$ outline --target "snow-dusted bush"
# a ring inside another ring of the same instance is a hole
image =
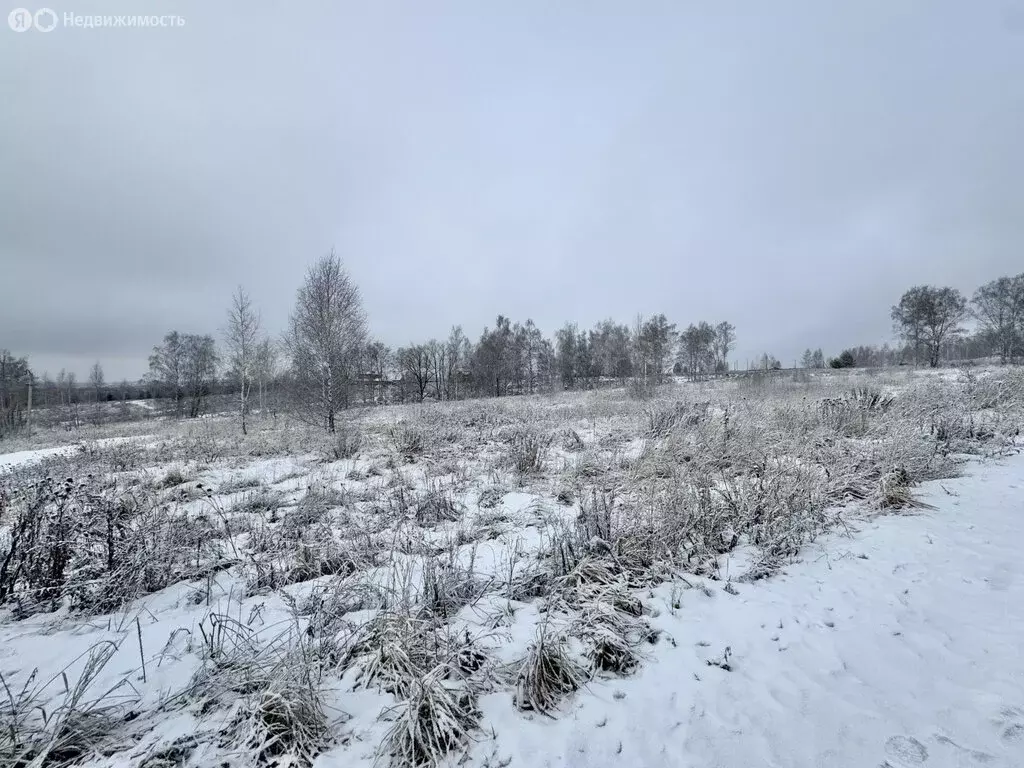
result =
[[[4,535],[0,540],[0,602],[17,599],[23,613],[56,608],[66,600],[70,608],[97,614],[114,610],[133,598],[164,588],[219,556],[218,533],[214,525],[200,515],[181,514],[174,505],[158,499],[154,491],[141,484],[126,485],[89,475],[77,480],[69,475],[58,480],[46,470],[70,470],[66,465],[49,464],[20,476],[19,485],[3,508]]]

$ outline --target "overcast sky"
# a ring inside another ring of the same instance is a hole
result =
[[[889,309],[905,288],[920,283],[952,285],[968,293],[992,278],[1024,271],[1024,9],[1023,0],[860,0],[844,3],[807,2],[524,0],[509,2],[75,2],[48,1],[57,14],[180,14],[185,27],[0,32],[0,346],[30,357],[37,374],[66,367],[84,376],[92,360],[102,360],[109,380],[143,375],[149,349],[169,330],[219,333],[234,286],[245,284],[272,333],[283,329],[306,267],[334,246],[362,291],[373,334],[393,346],[443,336],[457,323],[473,338],[499,314],[536,322],[549,336],[568,319],[589,327],[598,320],[663,312],[675,323],[730,320],[737,328],[740,362],[767,350],[789,364],[809,345],[835,355],[843,346],[890,339]]]

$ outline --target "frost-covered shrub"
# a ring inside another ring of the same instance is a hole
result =
[[[78,481],[72,475],[59,478],[47,473],[45,466],[4,478],[6,500],[0,510],[0,602],[16,599],[24,611],[54,609],[66,600],[72,609],[93,613],[114,610],[137,596],[159,590],[218,557],[219,534],[215,526],[202,515],[188,516],[158,497],[156,492],[137,482],[127,484],[113,483],[88,474]]]

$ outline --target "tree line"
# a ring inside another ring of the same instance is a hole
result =
[[[903,345],[859,346],[845,349],[837,357],[826,359],[821,349],[806,349],[801,359],[803,368],[885,367],[893,365],[926,363],[936,368],[942,360],[971,360],[995,356],[1003,364],[1020,362],[1024,357],[1024,273],[1013,277],[1001,277],[978,287],[969,300],[956,288],[925,285],[915,286],[906,291],[890,312],[894,332]],[[973,331],[964,327],[971,320],[974,324]]]
[[[898,303],[892,307],[891,314],[895,330],[907,343],[916,361],[926,361],[933,368],[942,360],[943,345],[963,339],[967,335],[963,323],[972,318],[977,324],[976,337],[1005,363],[1019,361],[1024,354],[1024,273],[1013,277],[1001,277],[978,288],[969,300],[955,288],[923,285],[914,287],[905,292]]]
[[[276,340],[266,333],[251,299],[241,286],[233,295],[219,341],[211,334],[167,333],[149,357],[149,372],[142,385],[107,385],[100,362],[91,367],[87,383],[78,384],[73,373],[62,371],[54,382],[45,374],[41,383],[45,404],[74,405],[89,395],[96,404],[120,391],[120,398],[152,394],[172,400],[176,417],[197,417],[205,411],[210,396],[221,391],[234,397],[243,431],[247,431],[249,414],[288,405],[300,418],[333,432],[339,413],[355,404],[496,397],[628,383],[643,387],[660,384],[673,374],[698,380],[729,370],[729,355],[737,341],[733,324],[699,322],[680,329],[663,314],[635,318],[631,325],[606,318],[587,330],[570,321],[548,339],[530,318],[520,322],[501,315],[473,341],[456,325],[445,339],[429,339],[393,349],[371,337],[359,290],[333,250],[310,267],[298,291],[286,331]],[[807,349],[799,363],[805,368],[883,366],[909,363],[936,366],[943,359],[997,355],[1002,362],[1017,362],[1024,354],[1024,274],[996,279],[978,288],[969,301],[954,288],[921,285],[908,289],[890,311],[894,329],[902,345],[854,346],[829,359],[819,349]],[[25,423],[25,385],[35,380],[26,359],[0,353],[0,436]],[[775,356],[765,353],[749,367],[775,369],[783,367]],[[963,324],[974,319],[975,333],[968,334]]]
[[[288,364],[282,371],[295,412],[308,421],[334,431],[338,413],[356,402],[448,400],[479,396],[497,397],[591,387],[637,379],[657,385],[677,366],[698,377],[717,366],[726,366],[728,353],[735,340],[735,329],[728,323],[695,325],[680,334],[662,313],[647,319],[638,316],[632,328],[607,319],[586,332],[569,322],[549,340],[531,319],[516,321],[502,314],[473,341],[456,325],[445,340],[431,339],[392,349],[380,341],[371,339],[359,292],[333,251],[310,268],[297,294],[295,307],[282,342],[282,353]],[[230,367],[244,392],[244,377],[238,362],[241,345],[237,336],[228,340],[234,362]]]
[[[693,324],[681,332],[662,313],[647,319],[637,317],[632,327],[605,319],[587,332],[569,322],[549,340],[531,319],[520,322],[501,315],[473,341],[456,325],[445,340],[431,339],[393,349],[371,336],[359,291],[334,251],[313,264],[299,289],[286,331],[276,343],[262,331],[259,314],[242,287],[232,297],[220,352],[213,337],[169,332],[150,357],[150,378],[174,403],[177,416],[199,416],[218,377],[232,386],[243,431],[252,408],[264,409],[268,391],[281,396],[299,418],[334,432],[339,413],[355,404],[496,397],[592,387],[635,379],[649,385],[663,382],[673,371],[699,378],[728,368],[728,355],[735,342],[735,329],[729,322]]]

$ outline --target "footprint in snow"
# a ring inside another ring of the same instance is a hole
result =
[[[938,743],[950,746],[955,749],[963,756],[973,761],[971,764],[985,765],[990,763],[994,760],[994,756],[982,751],[966,747],[941,734],[936,734],[935,739]]]
[[[883,765],[887,768],[907,768],[924,764],[928,757],[928,752],[924,745],[915,738],[903,735],[899,735],[888,738],[885,743],[885,751],[887,758]]]
[[[1000,740],[1007,745],[1024,744],[1024,710],[1008,706],[1001,709],[999,717],[994,720],[995,724],[1000,731]]]

